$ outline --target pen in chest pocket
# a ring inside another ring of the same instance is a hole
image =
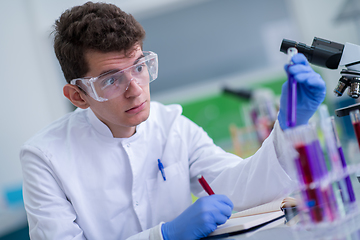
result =
[[[159,170],[161,173],[164,180],[165,182],[166,180],[166,178],[163,164],[162,163],[159,158],[158,160],[158,166]]]

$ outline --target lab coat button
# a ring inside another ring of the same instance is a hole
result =
[[[130,144],[125,145],[129,148],[130,146]]]
[[[135,205],[138,206],[139,205],[138,201],[135,201]]]

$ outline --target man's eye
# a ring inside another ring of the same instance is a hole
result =
[[[103,84],[104,86],[102,87],[108,87],[106,86],[113,85],[115,82],[117,80],[113,77],[110,78],[105,80]]]
[[[141,64],[137,66],[136,67],[136,72],[140,73],[141,72],[142,72],[145,64],[143,64],[145,63]]]

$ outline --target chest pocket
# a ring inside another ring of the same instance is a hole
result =
[[[176,162],[171,165],[164,168],[166,178],[165,182],[160,171],[157,174],[156,178],[147,180],[147,187],[149,199],[150,204],[152,212],[152,223],[157,224],[162,221],[166,222],[171,220],[178,216],[182,212],[191,204],[191,199],[190,190],[189,179],[187,171],[183,170],[179,162]]]

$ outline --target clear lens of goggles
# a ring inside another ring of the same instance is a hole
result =
[[[80,78],[71,80],[70,84],[75,85],[82,89],[93,98],[98,101],[102,102],[116,97],[120,95],[126,91],[131,81],[136,81],[138,85],[142,86],[147,84],[156,79],[158,75],[158,61],[157,54],[149,51],[149,52],[144,51],[143,53],[144,57],[139,60],[135,65],[119,71],[114,71],[103,74],[97,77],[91,78]]]

